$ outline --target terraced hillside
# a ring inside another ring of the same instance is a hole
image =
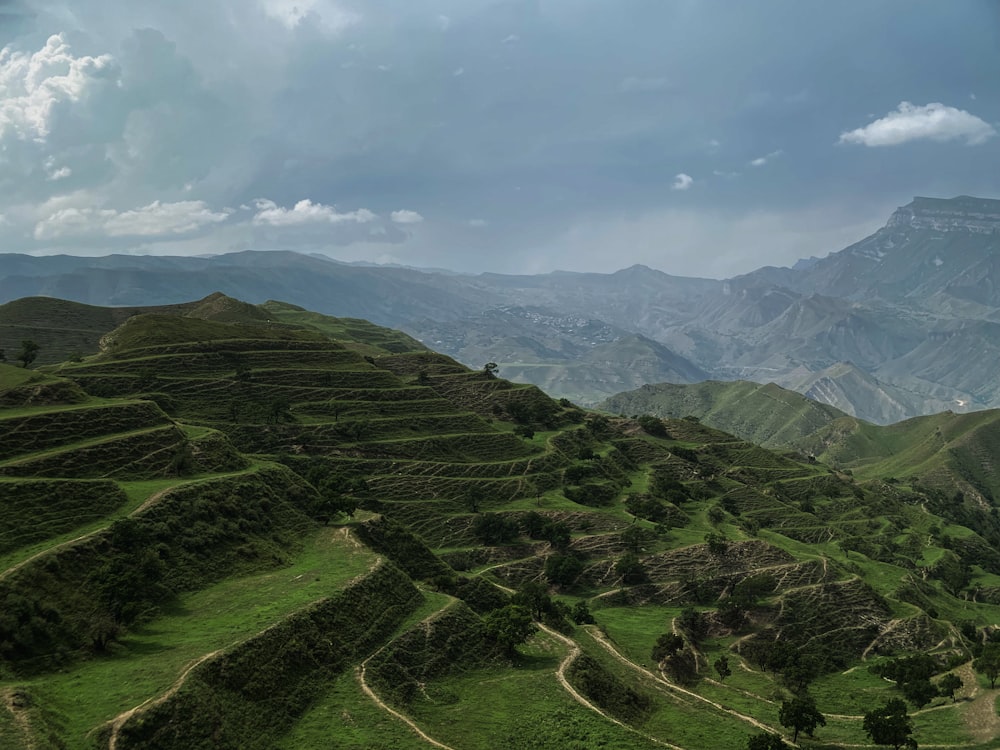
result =
[[[866,667],[892,668],[896,656],[928,653],[935,683],[953,669],[963,678],[958,703],[940,696],[909,707],[921,746],[996,747],[994,692],[969,666],[1000,623],[1000,606],[991,603],[1000,568],[989,531],[945,514],[933,490],[847,474],[790,454],[775,453],[691,420],[608,418],[458,364],[396,333],[358,321],[327,318],[276,302],[255,308],[216,297],[208,313],[135,315],[106,337],[102,353],[41,372],[0,366],[0,500],[4,522],[0,539],[0,746],[33,748],[606,747],[741,748],[762,731],[792,737],[781,704],[809,692],[827,719],[803,748],[873,747],[862,728],[864,712],[905,692]]]

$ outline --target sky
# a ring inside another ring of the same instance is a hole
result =
[[[338,259],[482,272],[610,271],[640,263],[674,274],[722,278],[841,249],[883,225],[891,211],[916,195],[1000,197],[1000,3],[995,0],[754,0],[169,0],[0,0],[0,248],[3,252],[87,254],[203,254],[274,248],[324,253]]]

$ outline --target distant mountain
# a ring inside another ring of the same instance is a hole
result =
[[[498,362],[505,378],[539,386],[555,397],[565,397],[583,405],[591,405],[615,391],[633,388],[649,382],[696,382],[710,377],[703,369],[654,340],[585,316],[560,314],[542,307],[502,307],[484,311],[468,318],[447,322],[424,321],[403,327],[428,346],[472,366],[490,361]]]
[[[370,319],[377,324],[399,328],[474,368],[496,360],[510,378],[543,386],[553,393],[590,403],[644,383],[700,379],[771,381],[807,394],[865,420],[886,423],[947,408],[957,412],[1000,406],[1000,201],[962,196],[952,199],[918,198],[894,212],[884,228],[846,249],[787,268],[765,268],[724,281],[677,277],[639,265],[610,274],[557,272],[539,275],[459,274],[394,267],[347,264],[289,252],[246,252],[199,258],[124,256],[93,257],[0,255],[0,302],[28,296],[58,296],[91,305],[165,305],[220,291],[256,303],[278,298],[329,315]]]

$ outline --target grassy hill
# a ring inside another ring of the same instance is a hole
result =
[[[835,420],[847,416],[837,409],[771,383],[763,385],[746,381],[706,381],[693,384],[664,383],[646,386],[610,397],[598,405],[599,409],[618,414],[650,414],[663,418],[697,417],[707,425],[732,433],[757,444],[777,448],[797,447],[804,438]]]
[[[995,748],[976,717],[998,697],[968,666],[1000,617],[1000,558],[992,526],[949,512],[936,488],[797,460],[692,420],[609,418],[456,363],[400,334],[358,320],[329,318],[276,302],[256,307],[217,297],[195,318],[188,309],[136,314],[105,338],[101,353],[40,372],[0,366],[0,510],[6,523],[0,541],[0,747],[237,748],[390,747],[480,747],[739,748],[763,729],[790,737],[778,709],[806,684],[828,721],[801,748],[866,747],[861,715],[902,691],[867,668],[913,652],[932,656],[935,679],[955,668],[963,677],[962,702],[934,697],[931,710],[911,711],[920,744]],[[977,434],[972,425],[946,433],[954,444]]]

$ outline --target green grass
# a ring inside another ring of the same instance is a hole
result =
[[[542,633],[522,648],[523,654],[515,668],[477,670],[456,676],[435,680],[426,686],[427,699],[417,701],[407,712],[430,736],[444,743],[463,750],[493,750],[500,747],[518,750],[525,748],[604,748],[611,750],[647,750],[659,746],[605,719],[579,704],[561,688],[554,674],[565,651],[565,646]]]
[[[164,692],[192,661],[210,652],[231,646],[272,625],[286,615],[340,589],[350,579],[364,572],[375,558],[368,550],[356,546],[338,528],[324,528],[313,536],[291,566],[244,578],[230,579],[198,592],[182,596],[163,615],[129,633],[110,655],[83,662],[66,671],[23,683],[61,717],[65,735],[73,744],[80,742],[87,732],[120,713]]]
[[[407,726],[390,714],[380,709],[361,689],[353,671],[338,676],[324,695],[275,746],[282,750],[327,750],[335,737],[336,747],[345,750],[426,750],[429,746]]]

